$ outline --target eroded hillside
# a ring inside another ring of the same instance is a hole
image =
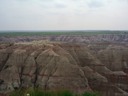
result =
[[[128,63],[128,55],[127,46],[115,47],[108,45],[96,48],[98,49],[94,51],[94,45],[81,44],[61,43],[46,41],[32,41],[34,42],[30,42],[6,43],[1,43],[0,46],[0,92],[8,92],[14,90],[18,88],[39,87],[45,90],[51,90],[66,89],[71,90],[75,92],[94,91],[100,91],[103,95],[104,96],[127,96],[128,94],[128,75],[127,71]],[[122,51],[121,50],[122,48],[126,50]]]

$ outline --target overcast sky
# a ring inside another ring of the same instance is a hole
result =
[[[0,0],[0,30],[128,30],[128,0]]]

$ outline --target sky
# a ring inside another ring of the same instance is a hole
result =
[[[0,0],[0,30],[128,30],[128,0]]]

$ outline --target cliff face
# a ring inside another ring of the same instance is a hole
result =
[[[109,45],[106,49],[102,50],[101,49],[98,53],[98,56],[97,57],[102,61],[100,62],[104,62],[105,65],[110,69],[114,71],[119,71],[123,70],[123,69],[128,67],[128,47],[120,46],[119,45],[117,46],[118,45],[112,46],[114,45]]]
[[[121,81],[113,82],[114,79],[109,77],[112,76],[120,76],[120,74],[127,77],[127,73],[123,72],[122,66],[120,62],[123,62],[124,66],[123,68],[126,68],[128,63],[127,62],[128,51],[126,50],[122,52],[118,47],[113,47],[109,46],[105,48],[101,48],[96,52],[94,52],[96,51],[91,49],[91,45],[84,45],[65,43],[58,43],[46,41],[32,41],[34,42],[14,43],[1,43],[0,46],[0,92],[6,92],[11,91],[15,89],[25,87],[23,88],[32,87],[39,87],[45,90],[50,90],[67,89],[71,90],[75,92],[81,92],[93,90],[102,91],[103,93],[108,92],[109,96],[113,96],[111,90],[116,90],[116,92],[114,93],[127,94],[128,86],[127,79],[125,79]],[[109,57],[113,54],[113,58],[117,58],[118,56],[118,60],[114,59],[112,59],[116,61],[114,61],[109,62]],[[116,48],[116,52],[113,52],[112,49],[114,50],[114,48]],[[118,66],[114,65],[119,62]],[[122,58],[124,58],[124,61],[122,61]],[[110,63],[112,67],[109,66]],[[126,86],[122,85],[125,84]],[[118,85],[120,84],[121,86]],[[104,89],[101,88],[103,87]]]

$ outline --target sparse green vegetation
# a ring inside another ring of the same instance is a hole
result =
[[[97,92],[92,93],[90,92],[86,92],[81,95],[82,96],[99,96],[101,95]]]
[[[80,95],[76,94],[75,94],[67,90],[63,90],[62,92],[62,90],[58,91],[43,91],[39,89],[35,89],[31,88],[26,90],[21,90],[13,91],[12,94],[11,92],[9,96],[101,96],[96,92],[86,92],[82,94],[78,94]]]
[[[35,32],[0,32],[0,36],[44,36],[49,35],[47,36],[52,35],[90,35],[105,34],[125,34],[123,33],[128,34],[128,32],[126,31],[111,31],[103,30],[105,31],[102,30],[100,31],[49,31]]]

